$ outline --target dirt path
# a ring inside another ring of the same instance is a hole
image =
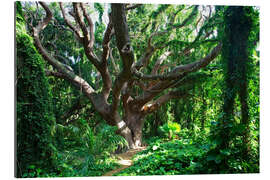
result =
[[[120,166],[120,167],[114,170],[108,172],[103,175],[104,176],[112,176],[112,175],[121,171],[124,169],[128,168],[129,167],[133,164],[132,159],[133,156],[137,153],[141,151],[146,149],[146,147],[140,147],[140,148],[129,150],[127,152],[116,155],[118,160],[117,162]]]

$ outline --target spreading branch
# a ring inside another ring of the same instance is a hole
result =
[[[160,57],[156,62],[153,68],[151,73],[152,75],[156,75],[159,69],[161,64],[162,64],[165,59],[168,59],[166,58],[172,54],[172,52],[168,51],[167,51],[162,55]]]
[[[183,72],[193,72],[198,70],[206,66],[219,55],[220,52],[222,47],[222,43],[219,43],[207,56],[199,60],[189,64],[185,65],[181,65],[176,67],[172,70],[171,74]]]
[[[149,63],[149,61],[152,56],[157,49],[152,46],[149,44],[147,48],[144,53],[134,66],[134,67],[136,70],[140,70],[143,66],[145,68]]]
[[[66,79],[66,76],[62,73],[53,71],[45,70],[46,77],[47,76],[52,76],[63,79]]]
[[[102,93],[105,99],[109,98],[109,94],[111,89],[112,83],[111,79],[107,65],[108,64],[104,61],[101,62],[96,56],[93,51],[94,38],[93,25],[92,19],[88,15],[84,6],[82,3],[73,3],[74,13],[75,11],[75,17],[80,26],[81,29],[83,33],[83,44],[86,56],[90,60],[100,73],[102,78],[103,84]],[[90,31],[89,33],[86,25],[84,21],[85,17],[87,21],[89,26]],[[108,54],[106,47],[103,52],[103,54]],[[82,9],[83,13],[82,15],[81,11]],[[107,59],[107,55],[103,55],[106,56]]]
[[[72,25],[72,24],[68,19],[65,12],[62,2],[59,2],[59,4],[62,14],[63,17],[65,22],[68,26],[75,34],[77,37],[80,43],[81,42],[82,44],[82,37],[81,37],[79,29]]]
[[[194,16],[196,15],[198,9],[197,6],[196,6],[190,14],[182,23],[178,24],[174,24],[170,26],[167,30],[163,31],[156,32],[151,34],[147,42],[147,48],[145,52],[138,61],[135,65],[135,69],[139,71],[141,69],[139,68],[146,67],[149,63],[149,61],[152,56],[157,49],[159,49],[164,48],[164,45],[161,47],[156,47],[156,46],[152,44],[152,41],[153,37],[163,35],[169,33],[167,32],[171,32],[171,30],[184,27],[190,20]],[[175,18],[175,16],[183,9],[179,9],[173,16],[174,16],[173,21]],[[166,46],[168,46],[168,44],[165,45]]]
[[[80,3],[80,6],[83,12],[83,14],[86,19],[88,23],[89,29],[90,38],[89,43],[89,48],[91,48],[92,50],[94,43],[95,39],[94,34],[94,26],[93,22],[91,18],[87,13],[85,7],[83,3]]]
[[[132,5],[125,8],[126,11],[135,9],[143,4],[134,4],[136,5]]]
[[[175,83],[176,84],[186,77],[190,72],[194,72],[204,67],[217,57],[220,51],[222,46],[220,42],[206,57],[205,57],[199,60],[189,64],[185,65],[178,66],[172,70],[169,74],[162,77],[161,76],[163,75],[140,75],[137,77],[146,80],[160,80],[159,82],[150,88],[143,92],[143,94],[137,97],[131,102],[132,106],[136,106],[138,108],[142,108],[146,103],[150,101],[166,89],[170,88],[175,87]]]
[[[97,104],[96,100],[98,96],[93,88],[86,81],[69,70],[63,64],[58,61],[48,53],[46,49],[42,46],[39,36],[39,34],[48,24],[52,18],[52,13],[48,7],[45,2],[40,2],[41,6],[43,7],[46,12],[46,17],[41,21],[39,23],[37,27],[33,27],[33,33],[34,43],[37,49],[44,59],[45,60],[55,68],[60,73],[52,72],[47,72],[47,74],[54,75],[63,78],[67,80],[77,87],[79,87],[82,91],[91,101],[95,106],[97,110],[101,111],[105,111],[104,108],[99,108],[100,104]],[[105,102],[104,105],[106,105]]]
[[[142,112],[145,114],[151,113],[155,111],[172,99],[176,99],[177,97],[177,99],[187,97],[189,94],[185,92],[179,91],[169,91],[167,94],[163,95],[151,103],[147,104],[142,107]]]
[[[112,23],[111,16],[109,13],[109,22],[105,31],[103,40],[102,44],[103,50],[102,59],[102,63],[103,65],[107,65],[107,60],[109,56],[110,52],[110,49],[109,44],[112,37],[114,33],[113,25]]]
[[[133,50],[130,43],[130,40],[128,32],[128,26],[126,21],[126,17],[124,4],[113,4],[111,5],[112,11],[112,20],[115,31],[115,35],[118,49],[123,63],[123,68],[122,72],[118,75],[115,81],[112,93],[113,94],[112,113],[114,114],[117,110],[118,104],[119,106],[120,94],[121,90],[125,82],[126,82],[130,79],[132,74],[131,71],[131,67],[133,63],[134,59]]]
[[[107,61],[110,54],[110,49],[109,44],[114,32],[113,27],[113,25],[110,18],[109,22],[106,29],[103,39],[102,45],[103,49],[101,63],[100,67],[102,67],[99,70],[101,74],[103,82],[103,89],[102,91],[105,98],[106,100],[109,96],[109,94],[111,90],[112,86],[112,82],[108,67],[108,61]]]
[[[167,80],[173,80],[181,78],[183,75],[183,73],[188,73],[196,71],[208,65],[211,61],[215,59],[215,58],[219,53],[221,49],[222,46],[220,42],[207,56],[199,60],[189,64],[183,65],[178,66],[173,69],[168,75],[147,75],[134,69],[134,75],[138,78],[142,80],[158,80],[162,81]]]
[[[112,61],[113,68],[115,72],[115,74],[118,74],[120,71],[119,67],[116,65],[115,60],[113,56],[113,52],[112,54],[113,49],[111,47],[109,54],[110,52],[109,56],[110,56],[111,63]]]
[[[79,3],[73,3],[74,12],[75,14],[75,18],[79,25],[83,33],[83,44],[86,56],[97,69],[100,70],[101,68],[99,59],[97,58],[93,52],[93,47],[92,43],[93,37],[91,40],[91,37],[89,33],[88,32],[86,24],[84,23],[83,16],[81,12],[81,7]]]

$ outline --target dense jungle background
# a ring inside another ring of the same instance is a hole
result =
[[[216,174],[239,173],[259,173],[260,137],[259,131],[260,103],[259,74],[260,70],[259,33],[259,8],[248,6],[171,5],[163,4],[124,4],[36,2],[15,2],[16,12],[16,76],[15,80],[16,94],[16,164],[15,173],[17,177],[46,177],[99,176],[120,168],[119,155],[139,149],[138,153],[130,157],[131,164],[109,175],[122,176],[149,175]]]

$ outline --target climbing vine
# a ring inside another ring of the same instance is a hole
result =
[[[17,102],[16,106],[17,116],[17,135],[16,133],[17,141],[17,177],[33,176],[37,176],[49,169],[43,169],[47,167],[53,168],[54,144],[53,139],[55,120],[52,112],[51,95],[48,82],[44,70],[44,63],[34,47],[32,38],[26,33],[24,26],[23,14],[22,14],[20,2],[16,2],[17,9],[16,26],[16,43],[18,47],[16,51],[17,75],[16,83],[17,87]],[[34,169],[40,169],[36,172],[31,171]]]
[[[224,18],[225,24],[224,28],[220,27],[220,35],[222,38],[223,43],[222,54],[222,61],[224,70],[225,84],[226,89],[224,91],[224,102],[217,126],[217,128],[213,128],[213,133],[212,137],[214,142],[216,143],[216,147],[209,152],[209,156],[214,156],[220,160],[216,170],[225,169],[229,171],[234,162],[233,157],[240,164],[245,162],[239,160],[240,156],[244,161],[253,161],[255,157],[252,157],[250,150],[252,148],[250,142],[250,110],[248,89],[250,78],[248,74],[254,74],[257,67],[253,65],[255,60],[251,55],[255,52],[255,48],[254,44],[256,44],[258,40],[258,13],[254,11],[254,7],[237,7],[229,7],[224,10]],[[246,171],[258,171],[258,169],[255,170],[253,166],[245,166]],[[240,113],[240,116],[237,121],[235,114]],[[258,147],[257,143],[252,145]],[[258,87],[252,87],[258,90]]]

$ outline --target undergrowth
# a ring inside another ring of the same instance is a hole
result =
[[[45,171],[41,169],[37,169],[34,165],[29,167],[29,172],[31,173],[26,173],[24,177],[72,177],[95,176],[100,176],[109,171],[118,167],[119,166],[116,162],[116,158],[112,154],[119,148],[126,148],[127,144],[126,140],[122,137],[115,134],[116,128],[105,124],[101,124],[94,130],[89,126],[87,121],[81,118],[75,123],[71,125],[65,126],[58,124],[56,125],[55,130],[57,141],[55,162],[57,169],[55,169],[50,172]]]
[[[116,176],[124,176],[147,175],[171,175],[194,174],[214,174],[222,172],[223,173],[235,173],[258,172],[258,164],[255,162],[248,162],[237,160],[237,152],[233,148],[229,150],[221,150],[216,154],[211,154],[210,151],[216,147],[216,143],[210,141],[205,131],[189,131],[184,129],[175,136],[175,139],[170,139],[169,137],[161,139],[159,138],[152,138],[149,143],[147,149],[137,154],[133,157],[134,165],[114,175]],[[222,169],[217,167],[222,167],[222,158],[226,158],[229,160],[228,169]]]

